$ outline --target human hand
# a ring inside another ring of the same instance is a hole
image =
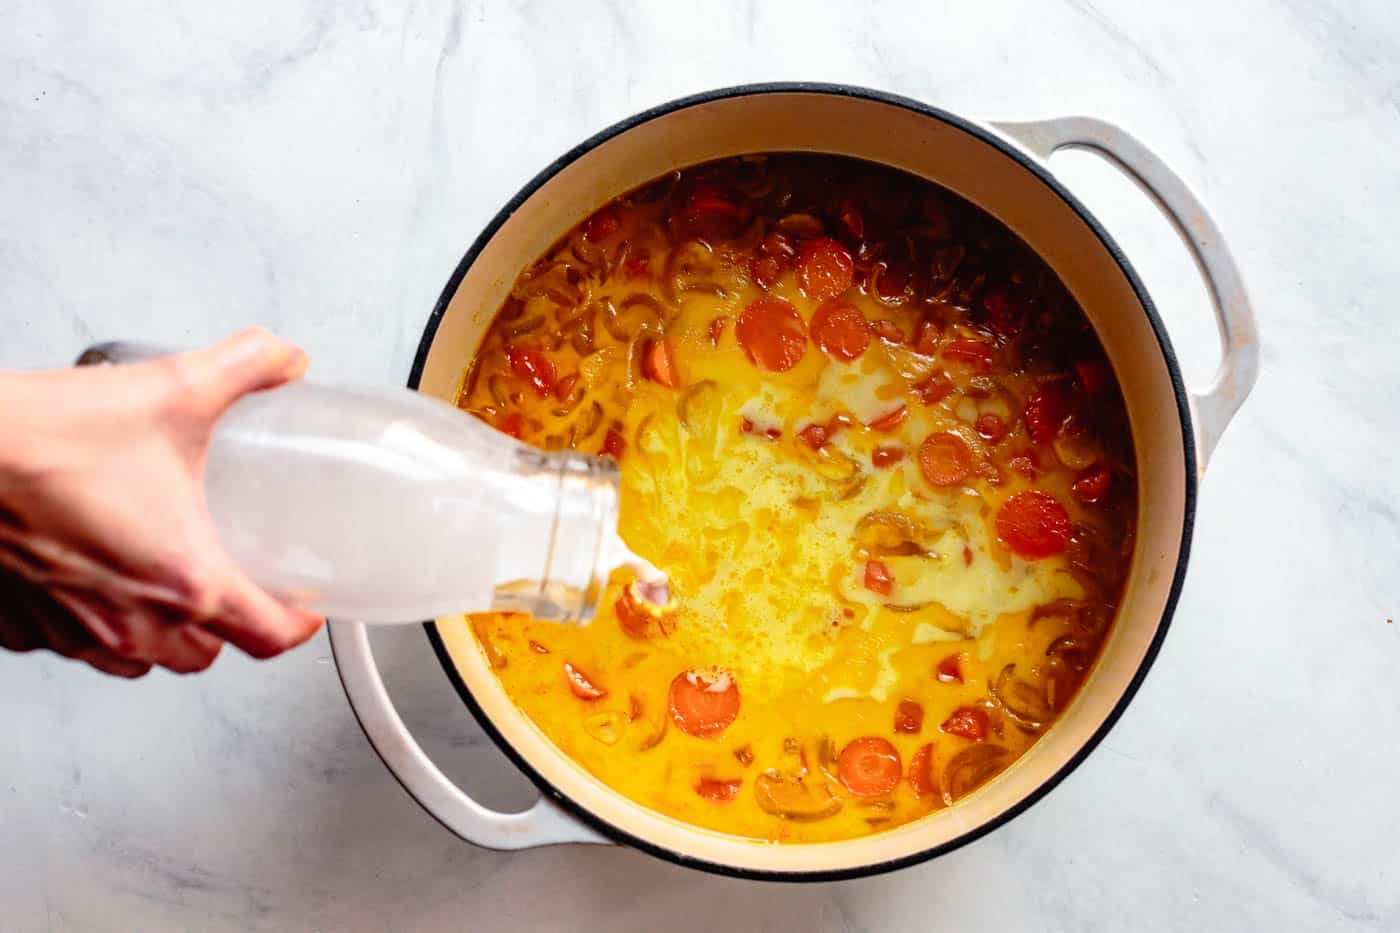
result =
[[[282,605],[247,578],[224,551],[206,507],[202,477],[213,424],[234,401],[248,393],[299,379],[308,362],[300,348],[257,328],[239,334],[210,348],[136,364],[0,375],[0,646],[20,651],[46,647],[117,676],[140,677],[155,664],[180,673],[207,669],[226,640],[256,658],[272,657],[310,638],[322,622],[318,616]]]

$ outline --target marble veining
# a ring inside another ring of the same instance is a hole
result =
[[[1400,194],[1400,16],[1392,0],[964,3],[917,0],[870,5],[794,0],[678,3],[323,0],[229,4],[17,0],[0,10],[0,367],[63,366],[92,340],[130,336],[189,346],[257,321],[289,334],[312,352],[314,376],[402,382],[427,314],[459,256],[498,207],[539,168],[591,133],[644,107],[705,88],[756,80],[809,79],[868,84],[986,119],[1085,113],[1122,123],[1161,153],[1208,201],[1245,272],[1264,338],[1262,381],[1217,451],[1202,490],[1191,569],[1169,640],[1140,694],[1103,746],[1059,789],[1008,827],[946,858],[884,877],[822,886],[762,885],[696,874],[627,850],[565,847],[506,855],[471,848],[441,828],[402,792],[364,741],[342,697],[324,637],[272,665],[226,656],[207,677],[118,683],[50,658],[0,656],[0,707],[9,713],[0,769],[0,928],[6,931],[523,930],[1083,931],[1400,930],[1400,754],[1400,631],[1395,564],[1400,536],[1400,326],[1392,293]],[[1066,153],[1052,165],[1119,239],[1155,297],[1192,384],[1204,384],[1216,361],[1216,339],[1192,265],[1144,197],[1091,156]],[[493,807],[527,807],[534,794],[462,709],[418,629],[376,634],[376,647],[402,714],[445,769]]]

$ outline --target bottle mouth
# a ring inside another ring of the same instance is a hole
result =
[[[548,540],[547,552],[512,562],[511,572],[498,574],[492,608],[497,611],[524,612],[540,619],[568,624],[585,624],[592,619],[614,572],[622,568],[632,575],[634,596],[659,608],[670,600],[670,588],[665,575],[648,561],[630,550],[617,532],[620,473],[615,461],[572,451],[545,452],[519,444],[514,473],[531,478],[531,490],[551,489],[553,494],[538,501],[537,519],[548,526],[548,532],[513,543],[536,547],[539,540]]]

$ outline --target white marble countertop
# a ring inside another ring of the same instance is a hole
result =
[[[52,658],[0,656],[0,704],[8,723],[0,763],[0,930],[505,930],[1391,930],[1400,929],[1400,629],[1396,561],[1400,554],[1400,325],[1390,288],[1400,212],[1400,16],[1391,0],[977,3],[762,2],[678,4],[284,0],[243,3],[20,2],[0,6],[0,366],[61,365],[94,339],[126,335],[194,345],[258,321],[305,343],[320,374],[401,383],[431,304],[463,249],[515,188],[559,153],[606,124],[676,95],[745,81],[808,78],[887,88],[976,117],[1032,117],[1079,111],[1121,122],[1162,153],[1211,205],[1247,275],[1264,338],[1263,379],[1218,452],[1201,495],[1191,572],[1170,638],[1146,685],[1107,741],[1061,788],[1005,829],[937,861],[876,879],[817,886],[764,885],[695,874],[624,849],[560,848],[510,855],[473,849],[445,831],[404,795],[365,742],[347,708],[323,637],[279,662],[261,665],[228,654],[208,676],[117,682]],[[1183,251],[1140,195],[1089,156],[1063,155],[1054,164],[1125,245],[1162,309],[1190,377],[1210,373],[1216,350],[1203,294]],[[428,746],[489,802],[522,805],[533,796],[458,703],[417,629],[380,638],[395,693]]]

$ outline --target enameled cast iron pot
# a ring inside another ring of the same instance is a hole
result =
[[[610,790],[562,755],[515,709],[462,627],[426,625],[428,636],[467,707],[516,765],[538,785],[543,797],[523,814],[501,814],[481,806],[446,778],[415,743],[387,696],[362,624],[334,622],[330,636],[347,695],[369,739],[404,787],[437,819],[469,842],[505,850],[559,843],[624,843],[682,864],[734,875],[782,880],[814,880],[865,875],[923,861],[980,837],[1043,797],[1098,745],[1133,696],[1163,642],[1186,569],[1198,479],[1217,440],[1255,381],[1259,351],[1250,307],[1236,267],[1204,207],[1167,165],[1123,131],[1100,121],[1075,117],[1023,123],[982,124],[892,95],[845,86],[776,84],[744,86],[690,97],[644,112],[601,132],[548,166],[505,206],[459,262],[428,322],[408,384],[431,395],[452,399],[464,367],[519,272],[545,251],[560,235],[607,201],[673,169],[739,154],[795,150],[839,154],[894,166],[947,187],[998,218],[1047,260],[1078,300],[1102,340],[1124,391],[1135,442],[1141,489],[1136,555],[1116,625],[1080,695],[1044,737],[1000,776],[953,807],[893,830],[861,839],[809,845],[771,845],[727,837],[661,816]],[[1132,268],[1100,224],[1048,171],[1045,159],[1066,146],[1092,150],[1123,170],[1155,201],[1182,234],[1208,286],[1222,337],[1223,359],[1212,385],[1198,392],[1186,389],[1162,322]]]

